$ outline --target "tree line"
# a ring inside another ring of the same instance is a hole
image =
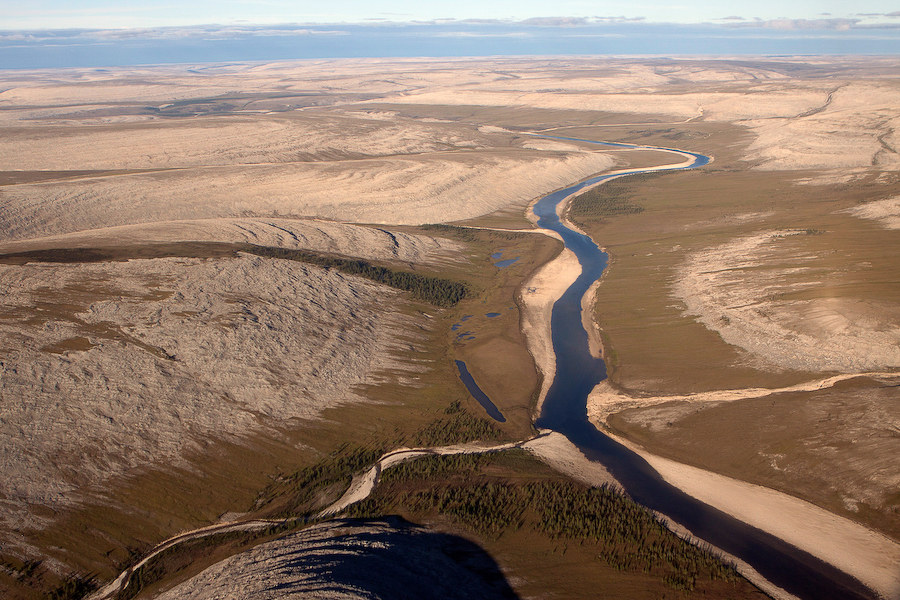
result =
[[[415,514],[443,514],[481,534],[498,539],[506,531],[526,528],[541,533],[551,540],[566,540],[580,543],[591,542],[597,544],[597,557],[618,571],[656,574],[669,588],[691,592],[699,579],[734,581],[740,578],[733,567],[723,562],[707,548],[693,546],[674,535],[652,513],[619,491],[608,487],[590,487],[564,479],[531,481],[519,483],[481,475],[483,469],[501,458],[500,454],[481,455],[428,456],[387,469],[371,497],[347,509],[350,517],[367,518],[389,514],[401,507]],[[525,453],[521,449],[504,453]]]
[[[247,244],[243,249],[246,253],[269,258],[276,258],[301,262],[329,269],[334,269],[346,274],[359,276],[404,291],[408,291],[416,298],[441,307],[452,307],[472,293],[466,284],[442,278],[428,276],[408,271],[398,270],[376,265],[361,259],[344,258],[322,254],[306,250],[260,246]]]

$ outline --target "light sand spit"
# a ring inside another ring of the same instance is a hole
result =
[[[750,388],[727,390],[720,390],[683,395],[632,396],[617,389],[606,379],[592,390],[587,402],[588,416],[593,422],[606,425],[609,416],[627,409],[647,407],[670,403],[697,403],[702,404],[728,402],[768,396],[778,394],[821,390],[829,388],[840,382],[860,377],[866,377],[888,381],[900,380],[900,374],[889,372],[871,372],[839,375],[781,388]]]
[[[564,248],[559,256],[539,269],[522,287],[521,298],[522,313],[521,328],[528,344],[528,348],[543,379],[542,387],[535,409],[535,415],[539,415],[545,398],[555,374],[556,359],[552,344],[550,321],[553,305],[577,278],[581,272],[581,266],[573,252]]]
[[[641,456],[668,482],[695,498],[763,531],[767,532],[823,560],[854,577],[888,600],[900,599],[900,544],[854,522],[786,494],[730,478],[653,455],[626,440],[612,436]]]

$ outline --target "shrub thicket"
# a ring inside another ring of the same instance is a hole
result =
[[[321,461],[287,476],[283,476],[260,493],[256,503],[257,507],[265,506],[277,500],[281,500],[281,506],[274,516],[287,517],[310,517],[324,507],[317,498],[318,492],[334,486],[340,488],[335,494],[344,492],[351,483],[353,475],[370,467],[385,453],[382,447],[367,448],[346,444]]]
[[[607,218],[644,212],[644,208],[630,201],[630,191],[628,187],[618,183],[614,180],[590,189],[574,198],[570,204],[569,213],[570,218],[577,221],[594,218]]]
[[[515,483],[482,474],[482,470],[497,459],[498,455],[477,455],[430,456],[386,470],[375,492],[367,499],[351,507],[349,516],[364,518],[382,516],[401,507],[415,514],[442,514],[484,535],[498,537],[506,530],[526,528],[539,532],[551,539],[596,544],[598,557],[617,570],[655,574],[670,588],[691,591],[699,578],[733,580],[738,577],[735,570],[721,561],[709,550],[688,544],[669,531],[651,512],[617,491],[606,487],[594,488],[566,480],[543,480]]]
[[[416,298],[441,307],[453,306],[470,295],[469,288],[463,283],[375,265],[361,259],[340,258],[304,250],[248,245],[244,248],[245,252],[259,256],[297,261],[325,268],[332,268],[347,274],[359,276],[401,290],[410,292]]]
[[[432,422],[415,434],[412,439],[414,445],[421,447],[441,446],[464,443],[474,441],[487,441],[498,440],[504,438],[504,433],[488,419],[473,416],[467,412],[460,410]]]

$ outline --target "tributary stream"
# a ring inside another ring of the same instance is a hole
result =
[[[602,463],[615,477],[634,500],[684,526],[697,537],[749,564],[768,581],[804,600],[850,599],[873,598],[873,594],[852,577],[773,536],[748,525],[691,497],[669,484],[639,456],[602,433],[588,421],[586,404],[588,395],[595,386],[606,377],[605,363],[590,354],[587,334],[582,323],[582,299],[590,286],[599,279],[607,264],[607,257],[590,238],[567,227],[557,216],[557,206],[561,201],[584,188],[614,177],[659,170],[648,168],[595,177],[546,196],[535,205],[534,212],[539,217],[538,226],[560,233],[567,248],[574,252],[582,267],[582,273],[553,307],[551,320],[552,340],[556,358],[556,373],[536,424],[540,428],[551,429],[564,435],[590,459]],[[695,168],[708,164],[709,158],[700,154],[682,153],[686,158],[693,156],[694,162],[682,168]]]

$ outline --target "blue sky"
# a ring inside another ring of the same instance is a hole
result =
[[[178,3],[171,0],[0,0],[0,68],[100,67],[142,64],[367,57],[421,57],[518,55],[875,54],[900,54],[900,0],[788,0],[750,4],[728,0],[633,1],[541,0],[459,0],[432,3],[425,0],[325,0],[293,2],[282,0],[203,0]]]
[[[455,0],[451,1],[403,0],[319,0],[315,1],[261,0],[193,0],[189,2],[175,2],[170,0],[57,0],[1,0],[0,5],[0,30],[75,28],[147,28],[209,24],[352,23],[387,21],[397,22],[480,19],[515,21],[537,18],[555,17],[640,19],[652,23],[689,23],[794,20],[850,19],[862,24],[900,24],[900,3],[896,0],[791,0],[756,2],[725,0],[634,0],[627,2],[604,0]]]

